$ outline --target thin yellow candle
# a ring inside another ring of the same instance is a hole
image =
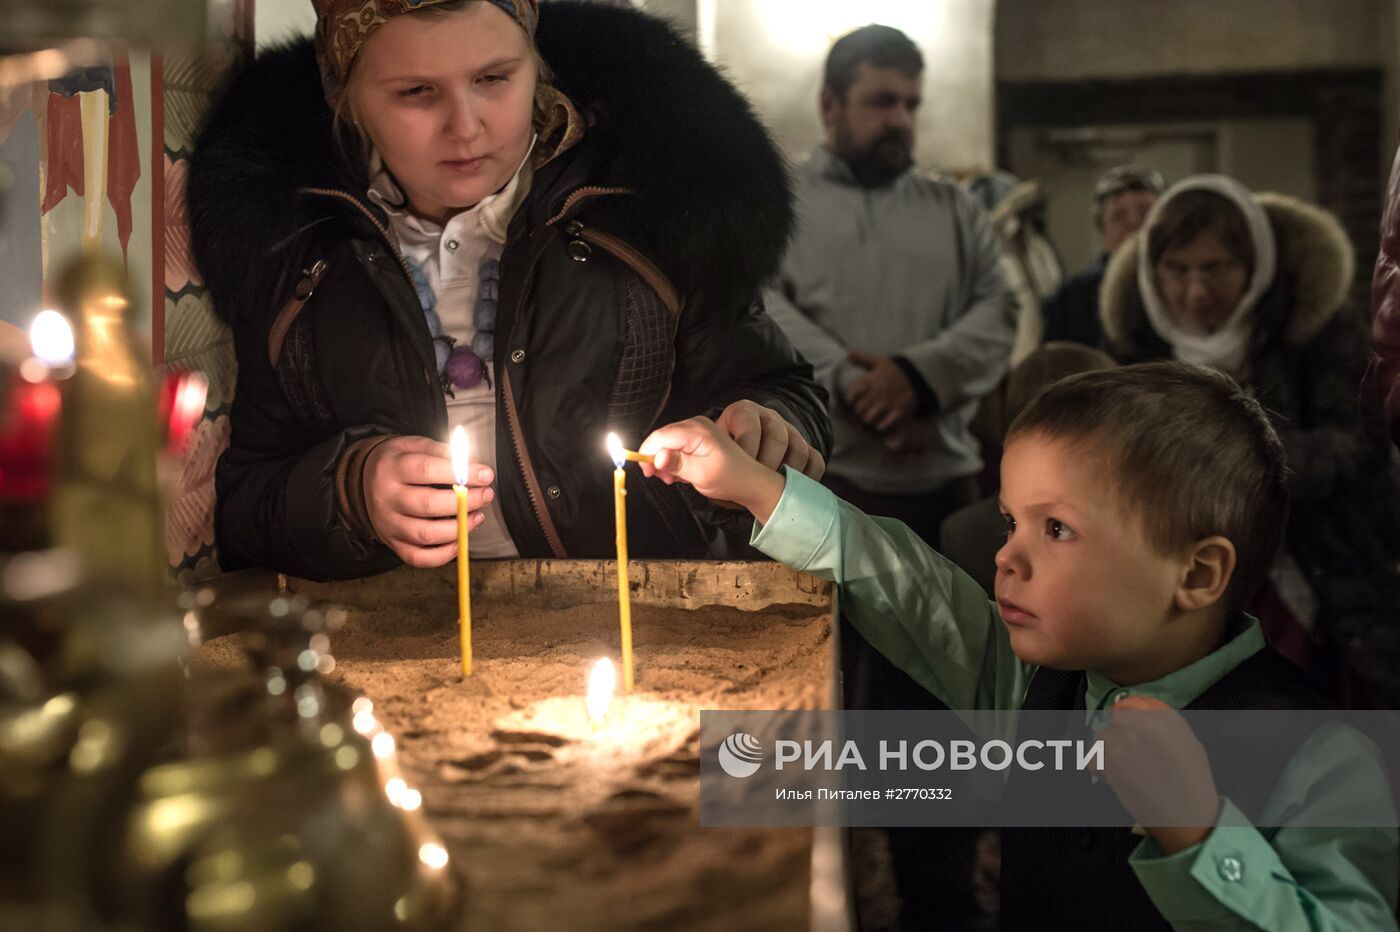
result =
[[[460,643],[462,669],[464,677],[472,676],[472,660],[468,537],[469,533],[468,504],[469,444],[466,432],[461,425],[452,431],[450,442],[451,457],[457,505],[458,558],[457,563]]]
[[[607,438],[608,451],[615,465],[614,482],[617,563],[624,692],[630,694],[633,689],[633,670],[631,624],[625,504],[626,497],[624,464],[626,460],[626,452],[616,434],[610,432]]]

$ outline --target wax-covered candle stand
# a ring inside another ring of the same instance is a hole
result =
[[[460,670],[455,570],[401,570],[370,579],[333,583],[286,582],[289,592],[343,606],[347,619],[336,636],[336,667],[326,678],[364,693],[384,727],[394,735],[405,780],[421,792],[423,807],[466,884],[462,929],[835,929],[844,927],[844,876],[835,832],[800,829],[709,829],[699,827],[699,710],[831,708],[834,697],[833,589],[827,584],[775,564],[633,561],[630,576],[636,680],[630,696],[622,688],[620,670],[597,676],[599,658],[621,659],[614,561],[473,561],[472,586],[474,673],[466,680]],[[231,638],[206,643],[195,664],[218,667],[238,662]],[[220,583],[229,590],[272,586],[276,577],[234,574]],[[610,701],[599,701],[596,684],[612,677],[616,690]]]

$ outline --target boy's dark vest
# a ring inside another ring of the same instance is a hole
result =
[[[1005,932],[1069,932],[1073,930],[1170,930],[1130,868],[1128,857],[1142,839],[1126,828],[1003,829],[1002,833],[1001,928]],[[1302,671],[1267,646],[1236,667],[1185,708],[1189,710],[1309,710],[1333,707],[1312,689]],[[1081,716],[1085,708],[1085,676],[1082,671],[1068,672],[1041,668],[1033,675],[1022,709],[1030,711],[1066,710]],[[1092,784],[1080,773],[1070,771],[1047,780],[1011,777],[1006,790],[1007,803],[1014,807],[1052,804],[1058,793],[1112,793],[1105,783]],[[1238,751],[1258,765],[1266,755],[1270,773],[1279,773],[1309,732],[1301,727],[1293,735],[1270,735],[1268,740],[1242,740]],[[1217,760],[1214,769],[1220,791],[1248,816],[1257,819],[1265,800],[1261,794],[1229,786],[1230,762]]]

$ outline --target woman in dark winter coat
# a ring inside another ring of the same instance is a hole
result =
[[[217,471],[216,539],[225,568],[260,565],[316,579],[366,575],[400,564],[441,565],[455,557],[453,477],[444,442],[450,426],[463,425],[471,436],[473,556],[604,557],[612,549],[611,466],[602,441],[609,430],[634,443],[670,419],[708,415],[768,464],[820,474],[831,437],[824,396],[757,300],[758,285],[775,269],[791,227],[790,193],[781,158],[739,94],[661,22],[630,10],[579,3],[550,3],[539,16],[535,0],[317,0],[317,39],[265,53],[235,77],[211,112],[192,161],[188,193],[193,251],[218,311],[233,327],[239,367],[231,441]],[[744,553],[748,530],[738,516],[636,473],[628,521],[634,555],[702,557]]]
[[[1185,179],[1162,196],[1141,232],[1113,257],[1102,290],[1102,315],[1109,352],[1124,363],[1171,357],[1216,367],[1251,387],[1274,421],[1289,457],[1291,506],[1286,555],[1274,573],[1281,590],[1298,589],[1316,600],[1315,635],[1336,645],[1373,700],[1392,706],[1400,702],[1400,620],[1395,607],[1400,601],[1400,523],[1400,492],[1388,468],[1388,452],[1378,405],[1360,390],[1367,359],[1364,319],[1345,305],[1355,268],[1353,249],[1333,216],[1289,197],[1252,194],[1232,179],[1207,175]],[[1300,570],[1303,578],[1291,588],[1286,578]]]

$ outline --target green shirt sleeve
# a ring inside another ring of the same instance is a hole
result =
[[[953,710],[1018,710],[1033,668],[1016,658],[994,605],[975,581],[932,549],[900,521],[868,516],[801,474],[787,469],[784,493],[766,525],[756,524],[751,544],[779,562],[839,584],[840,610],[872,645]]]
[[[1311,735],[1286,767],[1264,811],[1264,821],[1279,828],[1257,829],[1229,800],[1225,800],[1213,831],[1202,844],[1167,856],[1152,838],[1145,839],[1129,858],[1131,867],[1158,909],[1177,932],[1219,932],[1246,929],[1268,932],[1340,932],[1363,929],[1374,932],[1397,929],[1395,913],[1400,862],[1400,836],[1394,827],[1320,828],[1334,815],[1339,824],[1357,824],[1363,811],[1373,816],[1378,799],[1388,808],[1389,791],[1375,747],[1345,726],[1328,725]],[[1290,823],[1307,807],[1306,825]]]

